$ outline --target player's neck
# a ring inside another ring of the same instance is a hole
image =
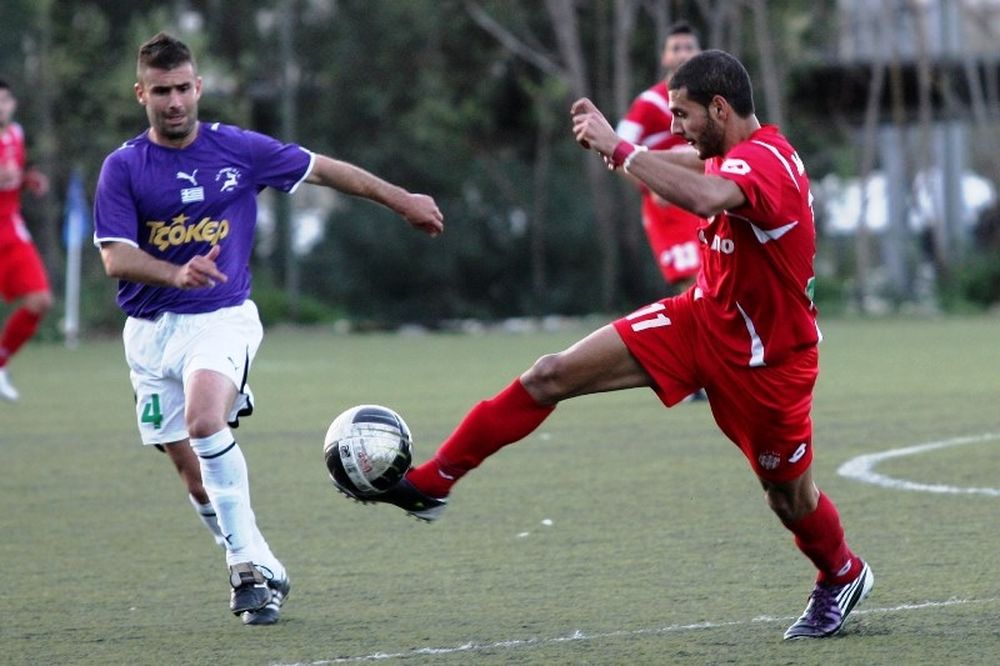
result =
[[[725,149],[723,154],[727,154],[733,147],[748,140],[755,132],[761,128],[761,124],[756,115],[752,114],[746,118],[741,118],[736,124],[732,126],[733,131],[727,135],[727,140],[725,145]]]
[[[193,143],[196,139],[200,130],[200,121],[196,121],[195,125],[191,132],[184,136],[177,139],[170,139],[165,137],[160,134],[151,126],[147,132],[147,135],[151,142],[157,145],[168,148],[181,149],[185,148]]]

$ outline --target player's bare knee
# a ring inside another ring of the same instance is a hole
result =
[[[566,388],[564,384],[561,358],[559,354],[548,354],[539,358],[521,377],[522,383],[527,391],[538,401],[544,404],[551,404],[557,402],[566,395]]]
[[[206,414],[194,414],[188,416],[187,423],[187,427],[190,438],[205,438],[213,435],[223,429],[226,425],[214,416]]]

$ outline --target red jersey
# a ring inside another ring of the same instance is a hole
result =
[[[642,206],[643,224],[652,249],[665,279],[671,283],[696,275],[700,265],[697,231],[703,219],[652,195],[644,185],[642,190]],[[652,150],[690,149],[683,138],[671,132],[672,116],[669,107],[667,83],[661,81],[638,96],[616,128],[616,133],[627,141],[645,146]]]
[[[816,239],[809,180],[798,154],[776,127],[765,125],[722,157],[706,161],[706,174],[719,176],[737,183],[747,200],[740,208],[722,212],[704,224],[699,233],[702,246],[702,269],[697,278],[695,296],[706,310],[700,321],[706,335],[702,342],[718,347],[723,355],[735,363],[754,367],[778,363],[794,351],[815,346],[821,338],[816,321],[817,309],[812,301]]]
[[[669,109],[668,89],[666,82],[662,81],[640,94],[633,102],[623,119],[619,122],[616,133],[624,139],[633,143],[644,145],[651,150],[666,150],[681,146],[688,147],[683,138],[671,133],[672,115]]]
[[[23,174],[26,158],[24,135],[20,125],[12,121],[0,134],[0,242],[7,240],[15,234],[15,220],[20,220],[20,192],[23,182]]]

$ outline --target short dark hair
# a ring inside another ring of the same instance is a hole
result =
[[[10,85],[6,80],[2,79],[0,79],[0,90],[7,90],[12,92],[12,89]]]
[[[670,91],[686,88],[688,97],[707,108],[714,96],[718,95],[725,98],[739,116],[745,118],[754,113],[754,105],[751,81],[748,72],[737,58],[721,50],[711,49],[697,54],[684,63],[672,76],[669,83]]]
[[[170,35],[162,31],[141,45],[138,53],[137,66],[137,75],[140,79],[144,69],[151,68],[170,70],[187,63],[195,64],[195,59],[187,45]]]
[[[687,20],[679,20],[672,24],[668,30],[667,34],[667,38],[677,35],[691,35],[695,40],[700,42],[699,34]]]

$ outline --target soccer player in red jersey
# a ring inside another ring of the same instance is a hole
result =
[[[42,196],[48,191],[48,182],[43,173],[26,167],[25,137],[21,126],[13,120],[17,102],[8,83],[0,79],[0,294],[7,303],[16,303],[15,308],[0,330],[0,399],[12,402],[19,400],[19,393],[11,382],[7,369],[8,361],[35,333],[41,320],[52,306],[53,301],[45,269],[21,215],[20,193],[23,188],[37,196]]]
[[[724,434],[740,448],[763,487],[766,501],[819,573],[804,614],[785,631],[785,639],[826,637],[839,631],[856,604],[869,594],[874,580],[869,566],[849,549],[836,506],[813,482],[811,403],[818,369],[816,308],[813,304],[815,233],[809,181],[799,155],[775,126],[761,125],[755,115],[750,78],[739,60],[724,52],[710,49],[692,58],[670,78],[671,130],[690,144],[706,162],[703,174],[683,166],[673,152],[652,152],[621,139],[589,99],[580,99],[572,107],[574,135],[578,142],[599,152],[611,168],[626,170],[664,198],[706,219],[699,230],[703,264],[694,286],[682,294],[657,301],[595,331],[562,352],[543,356],[498,395],[476,404],[430,460],[411,470],[395,487],[364,500],[391,503],[424,520],[433,520],[444,510],[451,486],[488,456],[533,432],[562,400],[581,395],[637,387],[650,387],[668,408],[699,387],[705,387],[714,418]]]
[[[651,150],[674,150],[687,152],[692,159],[692,164],[701,167],[701,162],[682,137],[671,132],[672,116],[670,111],[667,83],[672,73],[691,57],[700,52],[698,36],[687,22],[681,21],[674,24],[669,31],[661,56],[661,63],[665,72],[665,78],[643,92],[636,98],[616,128],[616,133],[623,139],[635,144],[640,144]],[[702,220],[697,216],[671,203],[651,190],[640,181],[634,179],[641,192],[643,228],[655,259],[665,281],[671,285],[687,287],[700,268],[700,252],[697,232]]]

